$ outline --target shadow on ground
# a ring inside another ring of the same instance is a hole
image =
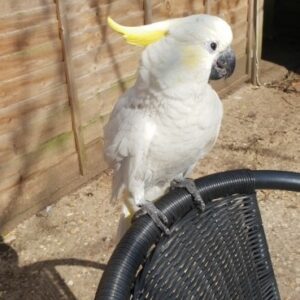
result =
[[[77,266],[104,270],[105,264],[96,263],[91,261],[71,258],[65,259],[48,260],[42,261],[23,267],[19,267],[19,258],[17,253],[14,249],[4,242],[2,237],[0,235],[0,299],[11,300],[15,300],[19,299],[28,300],[52,299],[73,300],[77,299],[59,273],[55,268],[59,266]]]

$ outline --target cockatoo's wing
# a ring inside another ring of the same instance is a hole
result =
[[[136,93],[134,88],[131,88],[120,98],[113,111],[110,120],[104,129],[105,149],[106,160],[113,166],[115,171],[113,183],[113,191],[112,200],[116,200],[125,187],[129,187],[131,191],[142,187],[145,179],[145,166],[144,162],[153,136],[149,130],[152,122],[141,105],[143,102]]]

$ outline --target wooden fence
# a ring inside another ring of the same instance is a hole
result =
[[[0,202],[0,232],[7,231],[16,224],[103,171],[106,167],[102,153],[103,127],[118,96],[133,83],[141,49],[124,43],[121,37],[106,28],[106,19],[109,15],[122,24],[137,25],[147,22],[205,12],[220,15],[232,24],[234,33],[234,47],[238,56],[238,68],[231,80],[217,84],[217,89],[225,88],[233,83],[245,80],[250,72],[250,52],[252,33],[252,0],[222,0],[218,1],[190,0],[155,0],[151,1],[127,0],[0,0]]]

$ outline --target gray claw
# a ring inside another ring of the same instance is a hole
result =
[[[166,216],[155,206],[153,202],[149,201],[146,201],[141,207],[142,212],[147,214],[151,217],[154,222],[165,234],[169,235],[170,233],[170,229],[165,225],[168,224],[168,220]]]
[[[177,188],[175,187],[181,188],[185,188],[192,196],[193,197],[196,204],[196,205],[200,207],[201,211],[204,211],[205,209],[205,203],[198,190],[194,181],[195,180],[193,180],[189,178],[185,178],[184,180],[180,181],[173,180],[171,184],[171,188]]]

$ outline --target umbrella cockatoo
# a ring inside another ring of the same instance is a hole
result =
[[[209,79],[218,79],[231,76],[235,66],[235,55],[230,47],[232,40],[232,31],[229,25],[219,17],[199,14],[181,18],[173,19],[142,26],[132,27],[123,26],[108,18],[108,23],[111,28],[121,34],[128,43],[145,47],[142,54],[135,84],[120,97],[104,130],[105,155],[114,170],[113,185],[113,199],[118,199],[124,190],[128,191],[128,197],[124,200],[123,210],[118,232],[120,238],[127,227],[125,223],[129,221],[134,212],[141,208],[150,215],[156,224],[166,232],[166,217],[156,207],[153,202],[164,194],[169,187],[171,182],[176,182],[186,187],[194,196],[203,208],[204,203],[191,182],[186,180],[186,176],[191,172],[196,164],[213,146],[219,133],[223,111],[222,104],[217,94],[209,84]]]

